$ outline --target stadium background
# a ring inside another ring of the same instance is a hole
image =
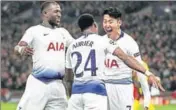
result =
[[[176,2],[172,1],[162,2],[152,2],[144,1],[146,2],[132,1],[131,2],[125,1],[64,1],[60,2],[62,13],[61,25],[67,29],[76,39],[79,34],[80,30],[78,28],[76,23],[79,15],[86,12],[92,13],[95,17],[100,29],[99,33],[103,36],[104,32],[101,27],[102,25],[102,15],[103,9],[110,6],[117,7],[122,10],[123,14],[123,22],[122,29],[133,37],[138,43],[140,47],[141,53],[148,56],[147,62],[150,68],[156,75],[160,77],[162,84],[168,92],[162,93],[158,96],[153,97],[152,102],[161,108],[155,110],[173,110],[176,106],[174,106],[176,103],[176,42]],[[31,72],[32,64],[31,58],[27,57],[22,57],[15,55],[13,49],[20,39],[27,28],[40,22],[40,4],[43,2],[29,1],[10,1],[2,1],[1,4],[1,98],[2,110],[16,110],[12,107],[15,107],[21,96],[25,87],[26,80],[28,76]],[[168,105],[172,109],[165,108],[161,105]]]

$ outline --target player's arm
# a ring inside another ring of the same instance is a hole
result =
[[[114,55],[121,59],[125,64],[131,68],[144,74],[148,76],[150,75],[154,75],[152,73],[148,71],[134,58],[125,54],[118,46],[113,53],[113,55]]]
[[[137,76],[137,72],[136,71],[132,71],[132,75],[133,85],[134,83],[135,87],[140,88],[141,86],[138,80],[136,79],[138,79]],[[144,74],[144,76],[145,76],[145,75]]]
[[[68,94],[69,98],[71,95],[71,94],[73,79],[74,75],[72,69],[70,55],[70,48],[68,48],[66,54],[66,71],[64,79],[66,83],[66,87]]]
[[[136,75],[138,79],[141,86],[144,97],[144,108],[148,108],[150,103],[151,97],[150,93],[149,86],[147,79],[148,78],[144,75],[138,72],[136,72]],[[143,62],[141,58],[140,52],[139,51],[139,47],[135,41],[133,44],[133,41],[130,47],[129,52],[130,52],[132,56],[134,56],[135,59],[142,64],[143,64]],[[145,65],[142,65],[146,70],[150,70],[147,68],[143,66]]]
[[[150,103],[151,97],[149,89],[149,86],[147,81],[147,77],[145,75],[138,73],[135,74],[137,75],[140,85],[141,86],[144,97],[144,108],[148,107],[146,108],[148,108]],[[133,70],[133,72],[134,72],[134,71]]]
[[[134,57],[126,55],[118,46],[117,44],[117,48],[116,46],[115,50],[113,50],[113,46],[111,47],[109,47],[109,52],[110,52],[114,55],[121,59],[126,65],[135,70],[144,74],[149,77],[150,77],[151,80],[156,87],[159,87],[162,91],[166,91],[164,89],[156,78],[154,74],[144,68]]]
[[[74,77],[72,69],[66,68],[66,73],[64,79],[66,83],[66,87],[68,94],[67,92],[69,98],[71,95],[72,88],[73,78]]]
[[[146,108],[148,108],[150,103],[151,97],[149,89],[148,80],[147,82],[147,77],[145,75],[138,73],[136,74],[138,79],[141,86],[144,97],[144,108],[148,107]]]
[[[21,55],[33,55],[33,49],[30,47],[33,39],[33,36],[30,27],[28,30],[27,29],[25,33],[19,42],[14,48],[14,52]]]
[[[146,70],[137,60],[130,56],[129,56],[123,52],[123,51],[118,45],[118,44],[111,40],[109,40],[107,44],[107,48],[108,52],[109,52],[121,59],[125,64],[131,68],[144,74],[148,76],[151,75],[152,75],[152,73],[148,71],[146,71]]]
[[[149,86],[147,79],[148,78],[144,75],[139,73],[137,73],[137,76],[139,80],[143,93],[144,97],[144,108],[147,107],[148,108],[150,103],[151,97],[150,93]]]

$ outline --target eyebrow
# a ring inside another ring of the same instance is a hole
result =
[[[108,19],[110,20],[104,19],[104,21],[115,21],[112,19]]]

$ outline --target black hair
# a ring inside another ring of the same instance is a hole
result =
[[[106,8],[103,13],[103,15],[108,14],[109,16],[117,19],[117,18],[121,18],[122,14],[120,10],[118,8],[114,7],[108,7],[110,8]]]
[[[89,27],[93,25],[94,21],[94,19],[93,15],[86,13],[84,14],[83,14],[79,17],[78,21],[78,25],[81,30],[82,31],[83,31]]]
[[[48,8],[50,4],[59,4],[57,2],[53,1],[44,1],[46,2],[42,2],[40,6],[41,14],[43,11],[43,10],[47,8],[47,6]]]

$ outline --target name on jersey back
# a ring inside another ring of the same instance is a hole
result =
[[[72,48],[74,49],[81,46],[87,46],[92,47],[94,43],[95,42],[91,41],[87,40],[89,41],[81,41],[77,42],[74,44],[73,44]]]

